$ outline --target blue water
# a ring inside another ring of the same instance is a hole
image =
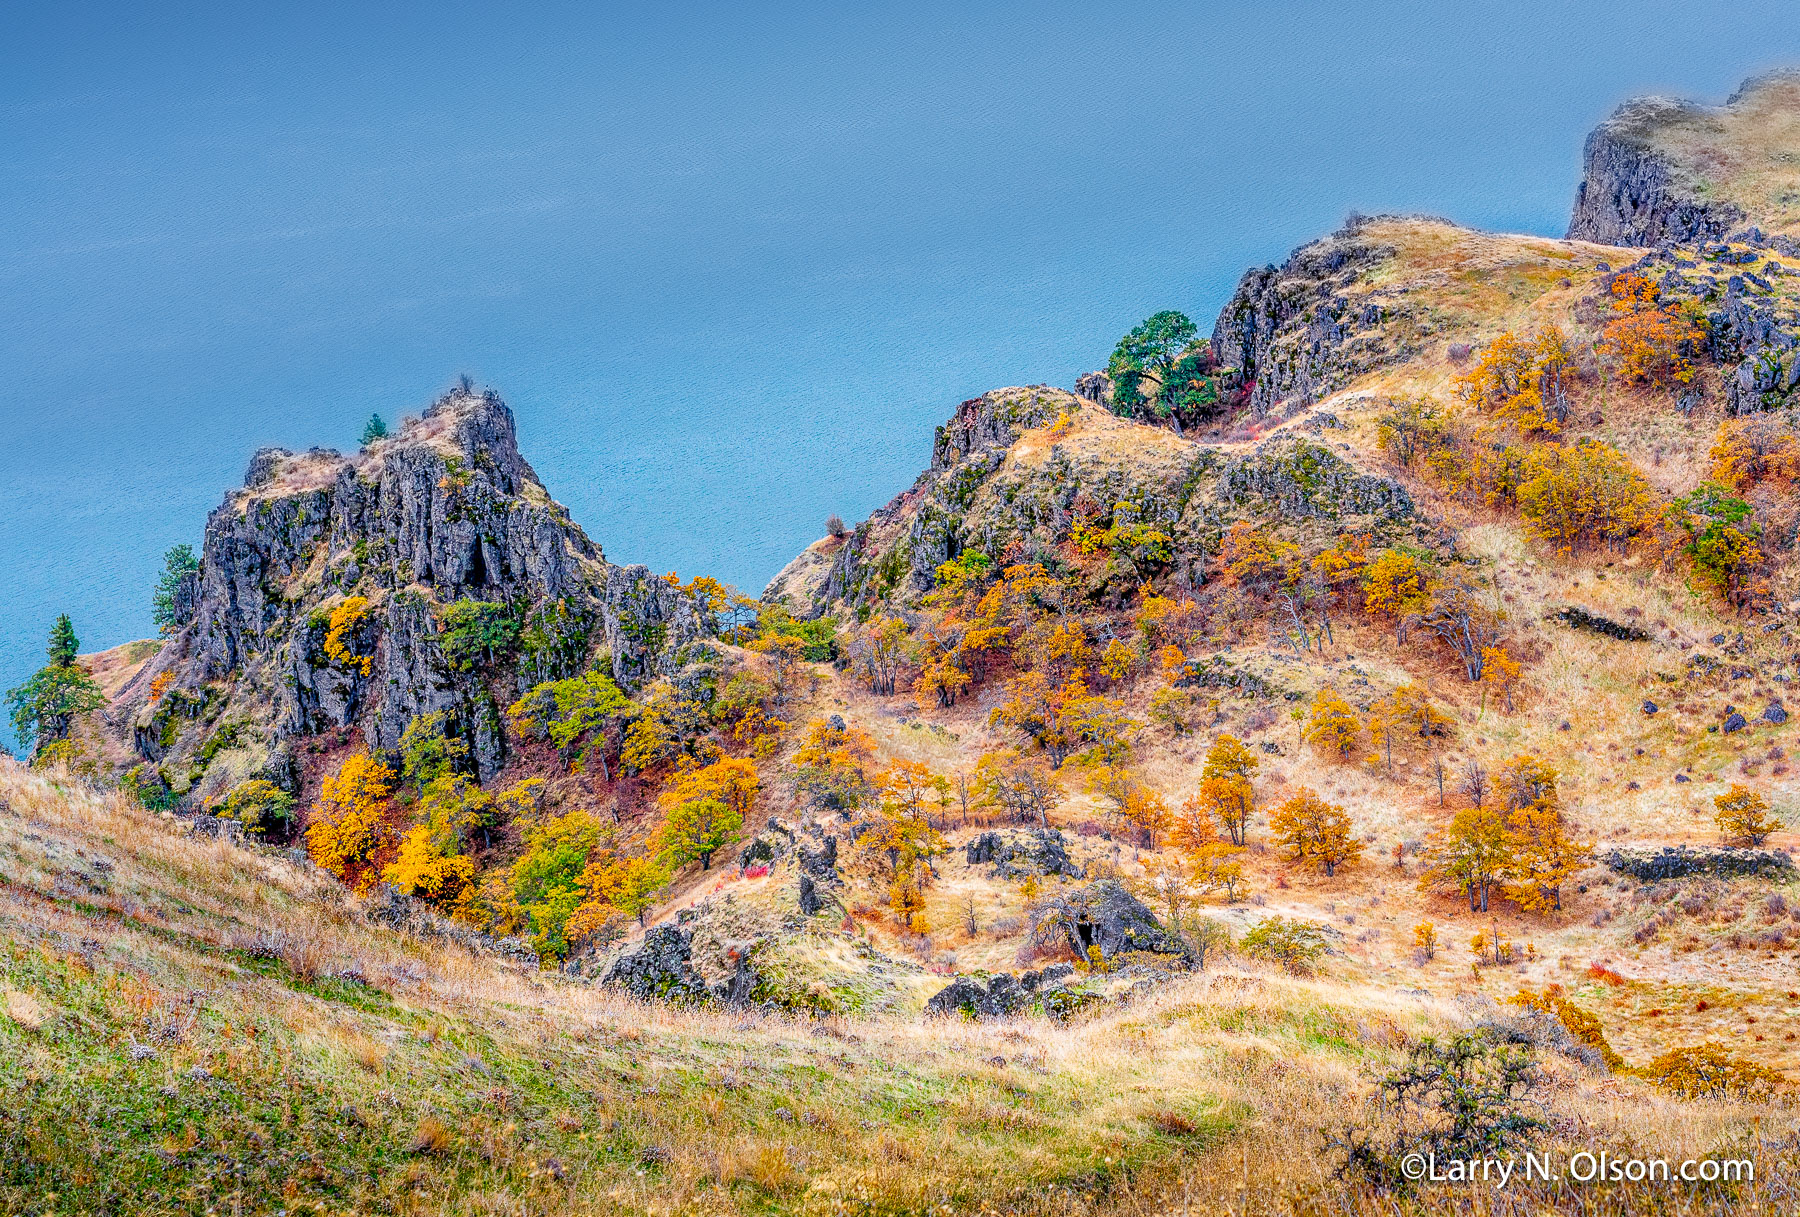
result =
[[[995,4],[896,6],[546,6],[362,5],[286,19],[176,6],[8,6],[0,77],[0,689],[36,667],[49,618],[68,610],[89,649],[150,634],[149,591],[166,546],[190,540],[259,444],[350,446],[369,414],[417,410],[463,371],[500,390],[517,412],[526,457],[613,559],[718,575],[755,591],[835,513],[856,520],[908,483],[928,453],[931,427],[959,400],[1005,383],[1070,383],[1148,311],[1179,306],[1207,325],[1241,272],[1337,225],[1349,210],[1432,211],[1485,227],[1560,234],[1577,178],[1581,136],[1624,95],[1658,89],[1718,99],[1749,72],[1800,59],[1791,5],[1761,0],[1424,6],[1415,3]]]

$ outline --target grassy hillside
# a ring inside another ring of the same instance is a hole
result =
[[[0,1018],[0,1208],[21,1213],[971,1212],[1344,1211],[1360,1194],[1333,1181],[1315,1150],[1405,1040],[1466,1019],[1447,1002],[1348,980],[1302,980],[1253,966],[1217,966],[1130,1006],[1069,1024],[809,1018],[651,1008],[382,925],[335,884],[277,857],[194,836],[123,801],[8,765],[0,770],[4,1016]],[[1785,1195],[1794,1148],[1770,1135],[1779,1111],[1748,1103],[1677,1104],[1636,1083],[1607,1081],[1552,1056],[1558,1139],[1575,1148],[1653,1146],[1660,1155],[1755,1152],[1758,1186],[1730,1191],[1596,1190],[1584,1196],[1588,1211],[1747,1211]]]

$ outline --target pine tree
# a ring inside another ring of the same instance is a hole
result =
[[[47,649],[47,654],[53,667],[72,667],[79,652],[79,643],[72,626],[71,618],[65,613],[58,616],[51,629]]]
[[[191,546],[184,543],[170,548],[164,555],[165,568],[158,581],[153,597],[153,619],[162,634],[173,633],[190,622],[193,614],[194,582],[199,572],[199,562]]]
[[[103,708],[106,698],[92,678],[75,662],[80,647],[69,617],[62,613],[53,624],[46,651],[51,662],[24,683],[6,694],[16,735],[23,750],[31,753],[67,737],[77,716]]]
[[[385,423],[378,412],[371,415],[362,433],[360,442],[364,447],[388,436],[388,431]]]

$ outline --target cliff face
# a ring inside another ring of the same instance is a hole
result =
[[[1612,245],[1638,246],[1718,240],[1745,221],[1744,210],[1729,200],[1704,201],[1696,197],[1691,183],[1677,181],[1677,171],[1667,155],[1654,147],[1650,139],[1659,126],[1692,119],[1701,108],[1669,99],[1653,98],[1630,101],[1591,134],[1585,142],[1583,171],[1566,237]]]
[[[1296,250],[1283,265],[1248,270],[1215,323],[1212,338],[1214,358],[1252,386],[1248,401],[1252,415],[1264,415],[1283,402],[1311,403],[1343,387],[1358,374],[1407,355],[1407,346],[1383,342],[1383,322],[1393,318],[1393,305],[1355,290],[1367,270],[1393,258],[1395,250],[1370,236],[1362,222],[1354,222],[1339,233]]]
[[[254,772],[292,781],[291,739],[356,726],[371,747],[393,749],[415,715],[440,711],[469,742],[483,778],[498,770],[504,759],[500,706],[530,683],[576,672],[598,653],[627,688],[675,665],[681,648],[707,631],[690,598],[641,567],[615,567],[545,490],[517,449],[512,413],[497,396],[460,391],[442,399],[395,435],[350,458],[328,451],[262,450],[251,461],[244,488],[228,496],[208,521],[192,619],[122,693],[114,713],[142,757],[159,762],[176,788],[210,795]],[[446,608],[469,601],[510,622],[520,641],[511,689],[445,655]]]
[[[1658,97],[1628,101],[1587,138],[1583,170],[1567,237],[1619,245],[1693,244],[1720,240],[1748,226],[1782,239],[1800,236],[1800,197],[1794,190],[1794,164],[1800,156],[1800,76],[1789,70],[1749,80],[1720,107]],[[1800,257],[1800,248],[1782,251]]]

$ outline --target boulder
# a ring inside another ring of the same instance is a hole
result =
[[[1721,726],[1722,733],[1729,734],[1746,728],[1748,722],[1741,713],[1733,712],[1724,721]]]
[[[768,863],[773,861],[777,855],[780,843],[766,834],[760,834],[744,846],[739,855],[739,865],[745,867],[761,863]]]
[[[1776,699],[1771,701],[1762,713],[1762,719],[1771,724],[1781,724],[1788,720],[1788,713],[1780,700]]]
[[[988,985],[973,977],[959,976],[927,1001],[926,1017],[939,1017],[960,1014],[966,1017],[997,1018],[1018,1014],[1029,1002],[1032,996],[1012,975],[1003,973],[992,978]]]
[[[1105,879],[1090,885],[1085,893],[1088,918],[1085,926],[1078,923],[1077,930],[1087,945],[1099,947],[1105,959],[1126,951],[1143,951],[1173,954],[1182,953],[1178,943],[1165,932],[1150,910],[1117,880]]]
[[[1021,987],[1031,992],[1036,992],[1041,988],[1048,988],[1064,981],[1075,974],[1074,965],[1067,963],[1060,963],[1047,966],[1041,971],[1029,971],[1022,973],[1018,979]]]
[[[1109,959],[1124,952],[1137,951],[1174,955],[1186,955],[1181,943],[1162,928],[1147,906],[1132,895],[1118,879],[1101,879],[1069,894],[1054,894],[1047,899],[1048,910],[1072,953],[1085,960],[1096,947],[1102,958]]]
[[[638,949],[622,955],[607,968],[600,981],[603,985],[622,990],[641,1000],[655,1000],[678,1004],[704,1004],[722,998],[723,994],[716,994],[691,967],[692,932],[666,923],[648,931]]]
[[[803,874],[799,876],[798,893],[798,905],[802,913],[808,916],[816,915],[824,906],[824,901],[818,893],[814,879],[809,875]]]
[[[1084,870],[1069,858],[1065,839],[1059,830],[1032,829],[1019,833],[984,833],[968,846],[967,856],[971,865],[993,863],[992,877],[1008,879],[1061,875],[1074,878],[1082,877]]]
[[[1651,636],[1640,628],[1611,620],[1577,606],[1568,606],[1555,613],[1556,617],[1568,626],[1625,641],[1646,641]]]

